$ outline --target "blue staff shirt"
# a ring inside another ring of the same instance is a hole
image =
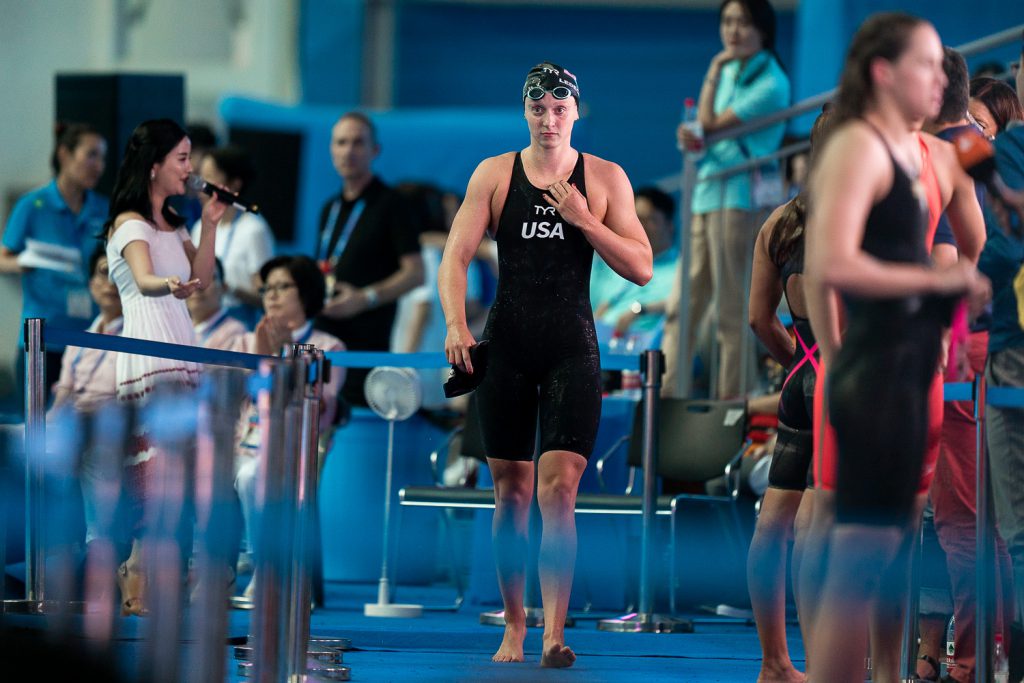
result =
[[[739,60],[732,60],[722,67],[713,105],[714,114],[719,115],[731,108],[743,123],[786,108],[790,102],[790,81],[772,53],[764,50],[749,58],[741,70]],[[699,163],[697,176],[698,180],[754,158],[777,151],[781,143],[785,130],[785,122],[781,122],[741,137],[742,145],[735,138],[722,140],[708,147],[706,155]],[[740,173],[723,180],[698,182],[693,190],[692,213],[703,214],[727,208],[752,210],[750,173]]]
[[[77,249],[82,255],[81,268],[69,273],[39,268],[30,269],[22,274],[23,305],[22,319],[38,317],[46,319],[48,325],[79,329],[87,328],[95,315],[95,308],[88,293],[88,257],[99,243],[98,239],[108,214],[108,201],[106,197],[92,192],[86,192],[81,212],[73,214],[53,181],[28,193],[18,200],[8,220],[2,241],[3,245],[16,254],[26,250],[26,238]],[[23,340],[19,334],[19,344],[23,345]]]

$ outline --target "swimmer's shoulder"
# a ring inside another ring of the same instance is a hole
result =
[[[480,162],[474,171],[467,187],[466,200],[470,202],[487,202],[493,204],[503,202],[508,190],[516,152],[509,152],[504,154],[486,158]]]
[[[867,122],[861,119],[854,118],[840,125],[826,140],[823,153],[830,152],[844,158],[848,158],[852,155],[858,157],[876,160],[887,160],[890,156],[889,150],[884,140],[879,132]]]
[[[602,190],[610,194],[614,194],[615,189],[632,192],[632,186],[624,170],[619,164],[588,153],[581,153],[584,164],[584,170],[588,192],[596,190]]]
[[[503,185],[507,186],[510,178],[516,153],[509,152],[504,154],[486,158],[479,163],[472,175],[467,192],[486,190],[492,191]]]
[[[504,177],[507,178],[511,173],[517,152],[507,152],[499,155],[486,158],[477,166],[474,176],[478,175],[485,180],[498,180]]]
[[[615,181],[626,177],[625,172],[620,165],[614,162],[589,153],[585,153],[581,152],[583,159],[585,171],[590,177],[605,179],[611,181]]]

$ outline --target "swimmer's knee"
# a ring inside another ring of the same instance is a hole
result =
[[[495,500],[496,506],[513,509],[521,509],[528,508],[532,502],[533,488],[531,482],[509,481],[503,482],[499,485],[496,481],[495,488]]]
[[[542,483],[538,481],[538,502],[541,508],[542,512],[574,508],[577,492],[577,481],[571,481],[568,477],[564,478],[558,477]]]

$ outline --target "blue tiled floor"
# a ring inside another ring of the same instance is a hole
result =
[[[351,667],[352,681],[521,682],[544,681],[585,681],[589,683],[645,681],[754,681],[759,668],[760,649],[753,624],[696,614],[694,634],[622,634],[597,631],[596,621],[611,614],[577,614],[577,626],[567,630],[567,642],[578,654],[577,664],[569,670],[553,671],[538,668],[542,632],[531,628],[525,643],[527,662],[520,664],[496,664],[489,660],[501,640],[501,628],[479,624],[479,613],[485,608],[465,606],[458,612],[426,612],[421,619],[366,618],[362,612],[363,603],[375,600],[375,585],[327,584],[327,606],[314,612],[310,629],[317,635],[347,637],[354,648],[344,654],[344,664]],[[121,620],[115,652],[120,670],[136,673],[147,624],[142,618],[134,617]],[[451,598],[450,588],[402,588],[396,597],[397,601],[439,604]],[[238,642],[249,630],[250,612],[230,611],[228,636]],[[226,681],[247,681],[239,675],[231,646],[225,644]],[[791,652],[798,667],[803,668],[803,653],[796,627],[789,628]],[[180,650],[183,663],[192,654],[194,638],[187,632]],[[19,617],[12,620],[22,626],[40,626],[41,617]],[[198,680],[186,673],[181,680]]]
[[[328,584],[327,607],[313,613],[311,628],[316,634],[350,637],[355,650],[345,653],[345,664],[352,668],[352,681],[486,681],[490,683],[559,680],[576,680],[590,683],[662,680],[671,681],[754,681],[760,666],[760,652],[755,628],[750,624],[697,614],[694,634],[622,634],[597,631],[597,619],[612,615],[577,615],[577,626],[567,630],[567,642],[578,654],[577,664],[569,671],[542,670],[538,667],[541,643],[540,629],[530,629],[525,645],[527,662],[522,664],[496,664],[489,660],[501,641],[501,628],[479,624],[480,607],[464,607],[458,612],[428,612],[420,619],[385,619],[364,617],[362,603],[374,600],[374,586]],[[404,589],[396,598],[401,601],[442,603],[451,593],[425,589]],[[793,655],[801,669],[803,654],[798,631],[794,626],[789,635]]]

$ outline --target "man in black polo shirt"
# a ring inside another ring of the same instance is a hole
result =
[[[370,165],[380,152],[374,123],[361,112],[350,112],[341,116],[332,131],[330,147],[333,165],[343,180],[342,191],[326,203],[321,212],[317,256],[327,276],[329,299],[317,322],[317,327],[340,338],[350,350],[388,351],[397,298],[424,282],[424,274],[415,219],[400,195],[374,175]],[[363,386],[368,370],[349,369],[341,395],[351,404],[366,405]]]

